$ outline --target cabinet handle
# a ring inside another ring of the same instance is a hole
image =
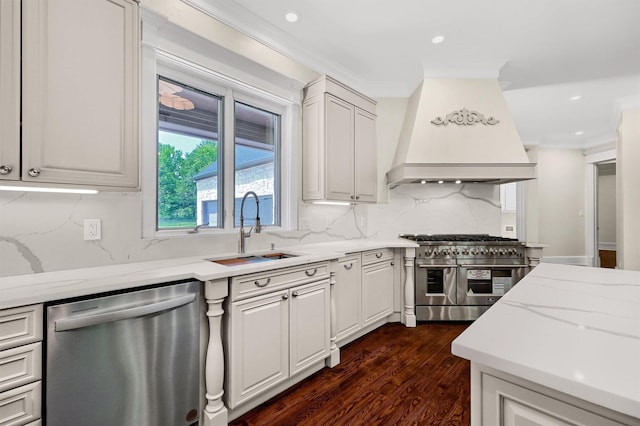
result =
[[[377,253],[375,254],[376,258],[380,259],[378,258],[381,258],[383,255],[383,253]]]
[[[351,264],[350,262],[347,266],[346,264],[344,265],[343,265],[346,270],[348,270],[352,269],[353,265],[353,261]]]
[[[12,172],[12,167],[10,166],[5,165],[1,165],[0,168],[0,175],[7,175]]]
[[[292,294],[293,297],[298,297],[299,293],[296,291],[295,290]]]
[[[310,277],[314,276],[317,272],[317,268],[314,268],[313,271],[306,270],[305,273],[308,277]]]
[[[36,168],[33,168],[29,169],[28,173],[31,177],[35,177],[39,176],[40,172],[41,172],[40,169]]]
[[[288,299],[288,294],[283,294],[282,299],[284,300]]]
[[[266,281],[264,283],[260,283],[260,281],[258,280],[254,281],[254,284],[258,287],[263,287],[267,286],[270,282],[271,278],[269,276]]]

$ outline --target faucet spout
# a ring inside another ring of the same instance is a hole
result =
[[[256,193],[252,191],[247,191],[244,195],[242,199],[240,211],[240,221],[239,240],[238,245],[239,249],[239,253],[245,253],[246,238],[250,237],[251,232],[254,228],[256,233],[260,233],[261,229],[259,213],[259,199]],[[249,231],[244,232],[244,208],[245,202],[248,196],[254,196],[256,203],[256,212],[255,223],[254,227],[250,228]]]

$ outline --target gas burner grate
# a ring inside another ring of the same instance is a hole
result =
[[[400,237],[417,242],[475,242],[518,241],[517,239],[498,236],[494,236],[487,234],[400,234]]]

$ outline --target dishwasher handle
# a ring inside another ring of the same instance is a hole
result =
[[[57,332],[73,330],[110,322],[150,315],[155,313],[172,309],[188,304],[194,301],[196,297],[195,293],[186,295],[150,304],[117,310],[107,310],[90,315],[74,318],[66,318],[55,320],[55,331]]]

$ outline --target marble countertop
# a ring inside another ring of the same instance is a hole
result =
[[[456,355],[487,366],[640,419],[640,272],[542,263],[538,266],[453,342],[451,351]]]
[[[114,265],[4,277],[0,277],[0,309],[33,304],[149,285],[188,279],[194,279],[205,281],[270,270],[339,258],[349,253],[384,248],[418,247],[415,243],[401,239],[395,240],[365,240],[341,241],[286,247],[275,251],[295,254],[295,257],[247,265],[231,266],[220,265],[206,259],[219,259],[240,256],[236,253],[218,253],[207,255]],[[241,256],[268,253],[270,251],[260,251],[253,253],[247,253]]]

